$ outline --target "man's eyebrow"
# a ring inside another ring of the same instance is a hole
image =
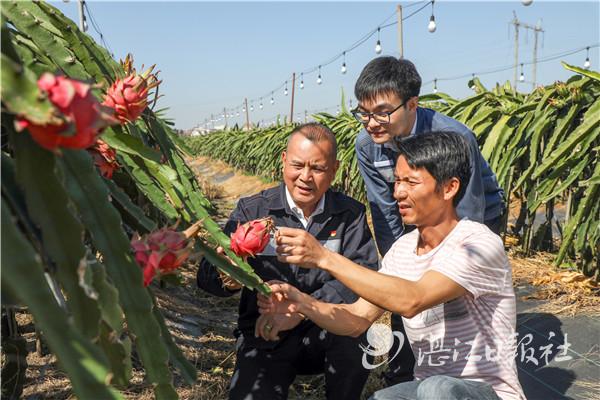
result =
[[[391,104],[389,103],[380,103],[382,104],[377,104],[377,105],[373,107],[374,112],[378,112],[374,110],[380,110],[384,108],[391,108],[395,107]],[[366,110],[365,109],[362,105],[359,105],[358,108],[362,110]]]

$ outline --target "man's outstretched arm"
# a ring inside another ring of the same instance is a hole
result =
[[[302,230],[287,228],[282,228],[278,231],[277,244],[278,260],[308,268],[319,268],[328,272],[354,292],[368,302],[383,309],[411,318],[419,313],[436,305],[452,300],[468,293],[465,288],[440,272],[434,271],[427,271],[419,281],[411,281],[366,269],[338,254],[331,252],[322,246],[309,234]]]
[[[372,324],[385,311],[361,298],[351,304],[334,304],[322,302],[286,283],[278,282],[270,282],[270,286],[273,293],[270,297],[259,295],[258,300],[259,311],[263,314],[272,313],[300,313],[322,328],[336,335],[357,337],[369,328]],[[255,334],[265,338],[269,338],[269,332],[265,332],[263,327],[257,325]]]

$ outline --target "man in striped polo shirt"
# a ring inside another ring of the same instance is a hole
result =
[[[404,221],[416,226],[416,230],[399,238],[385,255],[382,268],[377,272],[366,269],[326,249],[305,231],[286,228],[279,229],[277,236],[279,260],[307,268],[318,268],[332,275],[361,297],[354,304],[327,304],[310,297],[286,283],[272,282],[273,296],[259,298],[259,308],[262,313],[299,313],[334,334],[355,336],[364,332],[386,309],[402,315],[408,340],[415,355],[415,381],[400,383],[374,393],[372,399],[445,399],[520,400],[525,398],[517,376],[515,357],[515,337],[516,309],[511,270],[501,239],[482,223],[457,218],[456,207],[464,193],[470,174],[468,145],[460,135],[448,132],[433,132],[406,138],[399,142],[399,157],[394,171],[395,181],[394,197]],[[268,339],[267,334],[259,329],[256,333]]]

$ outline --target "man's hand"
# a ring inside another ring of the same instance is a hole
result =
[[[257,300],[260,314],[285,314],[298,313],[299,303],[306,301],[306,297],[310,297],[291,285],[278,281],[274,280],[268,282],[272,292],[270,296],[265,296],[258,293]]]
[[[318,268],[320,263],[325,259],[329,251],[325,248],[310,234],[304,230],[284,227],[279,227],[275,235],[277,258],[279,261],[291,264],[295,264],[305,268]]]
[[[279,332],[290,330],[294,328],[303,320],[303,316],[297,313],[275,314],[269,313],[267,314],[261,314],[259,318],[257,319],[255,327],[255,337],[262,337],[264,340],[271,341],[281,340],[278,336]]]
[[[220,278],[222,282],[222,286],[226,289],[233,292],[241,289],[244,286],[238,282],[217,269]],[[226,258],[231,264],[236,265],[226,254],[220,245],[216,250],[218,254]]]
[[[270,281],[268,283],[272,291],[271,297],[258,294],[257,298],[257,302],[261,315],[256,322],[255,331],[255,337],[259,336],[266,340],[279,340],[278,333],[285,330],[289,330],[295,327],[304,319],[303,315],[296,312],[298,308],[299,303],[310,297],[289,284],[278,281]]]

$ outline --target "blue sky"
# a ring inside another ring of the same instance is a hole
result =
[[[306,71],[326,62],[378,27],[396,21],[395,2],[126,2],[88,1],[88,7],[107,44],[118,60],[131,51],[134,56],[136,66],[156,64],[162,78],[160,107],[169,107],[168,116],[182,129],[191,128],[223,113],[223,107],[240,110],[240,117],[229,118],[229,122],[243,122],[241,108],[244,97],[254,100],[254,110],[250,116],[252,122],[270,123],[278,114],[290,115],[290,96],[284,96],[283,82],[296,72]],[[514,31],[510,25],[515,10],[520,21],[533,25],[540,19],[545,33],[539,37],[538,59],[600,43],[600,2],[548,1],[535,0],[529,7],[518,1],[481,1],[461,2],[437,0],[434,7],[437,31],[429,34],[427,27],[432,10],[430,5],[403,22],[404,56],[415,63],[423,79],[422,94],[432,92],[432,79],[438,78],[438,89],[458,98],[469,96],[468,77],[446,81],[442,79],[509,66],[514,63]],[[355,106],[352,87],[361,70],[375,55],[376,34],[346,55],[347,74],[340,74],[341,58],[321,69],[323,84],[316,85],[317,71],[304,76],[305,88],[300,90],[297,76],[294,117],[325,109],[334,114],[340,102],[342,89]],[[587,56],[585,51],[537,65],[537,82],[543,84],[567,79],[571,74],[560,66],[560,60],[581,66]],[[395,24],[379,31],[384,55],[398,55],[397,28]],[[520,31],[519,62],[531,62],[533,55],[533,32]],[[514,78],[511,70],[480,76],[483,84],[489,87]],[[69,17],[78,22],[77,1],[52,3]],[[428,3],[404,1],[404,17]],[[589,53],[593,69],[599,70],[599,49],[595,46]],[[532,68],[526,65],[524,71],[526,81],[531,82]],[[100,42],[88,16],[89,34]],[[531,83],[519,84],[519,90],[531,91]],[[277,89],[273,94],[275,105],[270,104],[272,89]],[[261,95],[264,109],[258,109]]]

